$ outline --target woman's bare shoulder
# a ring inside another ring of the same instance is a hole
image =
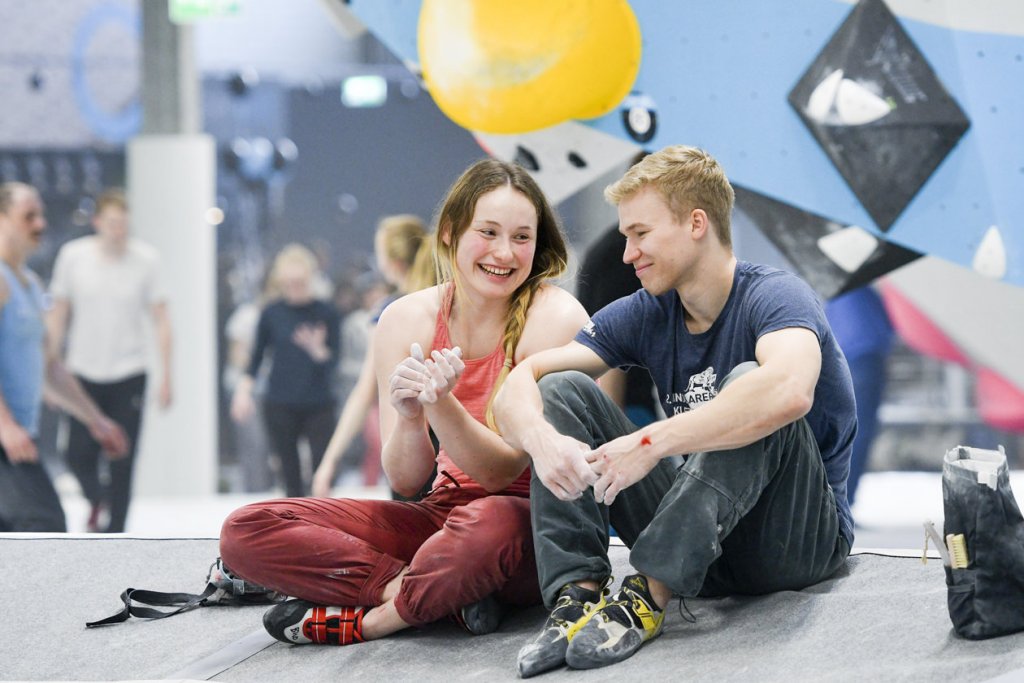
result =
[[[584,308],[569,292],[555,285],[544,285],[537,293],[531,305],[523,335],[517,355],[521,358],[543,349],[560,346],[571,341],[589,319]]]
[[[439,286],[422,290],[404,295],[387,306],[381,314],[378,324],[379,329],[386,330],[393,334],[402,332],[404,336],[419,338],[425,333],[432,333],[441,305],[441,292]]]
[[[585,311],[577,299],[565,289],[553,284],[545,284],[538,291],[531,306],[530,315],[536,314],[542,316],[552,316],[569,315],[575,318],[586,315]]]

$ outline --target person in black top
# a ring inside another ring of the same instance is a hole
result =
[[[274,261],[270,278],[281,296],[261,312],[249,368],[236,387],[232,402],[231,415],[237,421],[244,421],[254,410],[252,388],[265,353],[271,350],[273,359],[264,406],[264,419],[269,439],[279,459],[287,497],[298,497],[310,494],[310,481],[303,479],[298,448],[300,439],[305,438],[309,444],[312,462],[310,472],[315,471],[323,456],[334,427],[336,404],[331,385],[339,356],[339,315],[332,305],[314,298],[311,285],[318,270],[316,258],[310,250],[298,244],[290,244],[283,248]]]
[[[629,295],[642,287],[632,266],[623,262],[625,238],[614,224],[587,249],[577,276],[577,297],[589,315],[593,316],[600,309],[618,299]],[[653,385],[649,372],[645,368],[634,367],[623,371],[616,369],[610,370],[601,379],[600,386],[636,426],[642,427],[657,419],[658,411]]]

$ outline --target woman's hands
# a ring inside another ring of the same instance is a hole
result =
[[[322,363],[328,360],[332,354],[327,342],[327,330],[325,324],[320,321],[314,324],[306,323],[298,325],[293,332],[292,339],[293,343],[304,350],[315,362]]]
[[[461,349],[457,346],[451,349],[434,350],[431,354],[431,358],[425,361],[426,371],[429,377],[424,389],[417,398],[421,404],[434,404],[452,391],[465,369],[465,365],[461,357]],[[418,345],[413,345],[418,350]]]
[[[430,359],[426,359],[419,343],[413,343],[410,348],[410,355],[401,361],[391,374],[389,382],[389,400],[400,415],[408,419],[414,419],[422,415],[423,405],[436,403],[451,392],[465,368],[460,348],[433,350]]]

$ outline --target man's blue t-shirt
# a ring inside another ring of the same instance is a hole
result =
[[[790,326],[809,329],[818,336],[822,359],[812,407],[806,418],[816,439],[829,483],[834,492],[842,534],[852,546],[853,523],[846,492],[851,450],[856,430],[856,410],[850,373],[845,359],[829,327],[821,305],[813,290],[800,278],[776,268],[739,261],[729,298],[714,324],[705,332],[691,335],[685,324],[685,311],[675,289],[656,297],[643,290],[618,300],[597,312],[575,339],[598,354],[609,367],[624,369],[636,366],[646,368],[656,384],[665,413],[669,416],[692,410],[717,396],[721,383],[733,368],[746,361],[756,361],[755,346],[761,336]]]

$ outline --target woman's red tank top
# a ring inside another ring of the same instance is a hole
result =
[[[465,369],[452,392],[466,410],[479,422],[486,425],[486,408],[495,383],[507,358],[500,342],[489,355],[475,359],[464,359]],[[442,447],[437,457],[437,476],[433,484],[435,488],[444,484],[451,485],[453,480],[462,488],[475,488],[485,492],[482,486],[457,467]],[[445,303],[440,309],[436,321],[432,350],[438,350],[452,347],[447,321],[453,288],[449,288]],[[528,497],[531,473],[528,467],[521,475],[499,494]]]

